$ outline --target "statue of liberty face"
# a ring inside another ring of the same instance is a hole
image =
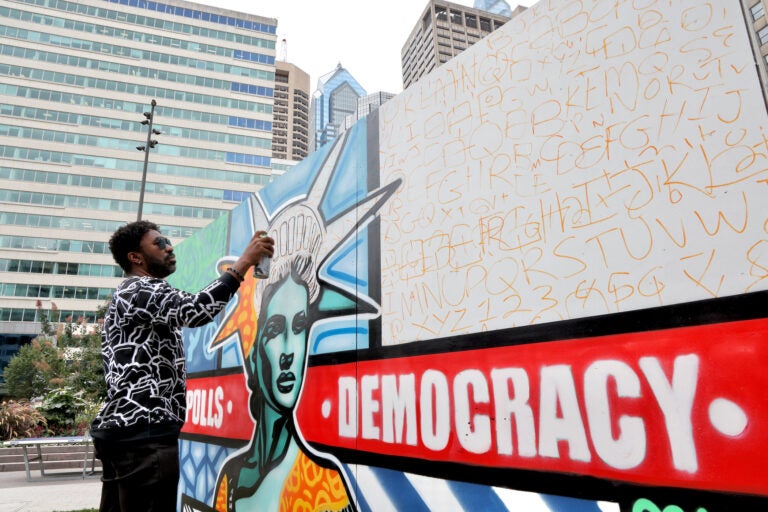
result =
[[[303,378],[304,363],[309,325],[308,316],[308,293],[306,287],[288,276],[283,282],[278,284],[262,314],[264,325],[261,329],[257,343],[255,367],[258,371],[260,388],[269,403],[279,410],[290,410],[295,406]]]

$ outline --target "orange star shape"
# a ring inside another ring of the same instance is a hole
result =
[[[240,285],[235,297],[236,304],[227,314],[223,320],[219,329],[210,344],[211,348],[217,347],[233,336],[238,336],[244,357],[248,355],[253,345],[256,332],[258,315],[254,301],[254,295],[255,287],[258,281],[251,272],[247,272],[244,280]],[[223,272],[230,265],[223,263],[218,271]]]

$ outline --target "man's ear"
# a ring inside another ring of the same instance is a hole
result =
[[[129,252],[127,256],[130,263],[137,265],[141,265],[143,263],[143,259],[138,252]]]

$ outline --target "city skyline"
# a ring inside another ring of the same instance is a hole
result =
[[[360,3],[349,0],[333,0],[329,2],[312,2],[304,0],[292,0],[281,2],[248,2],[244,0],[198,0],[200,3],[277,19],[277,59],[281,58],[281,41],[285,38],[287,42],[287,61],[300,67],[310,75],[310,89],[316,90],[319,77],[332,71],[339,63],[351,73],[369,93],[381,91],[397,94],[403,91],[400,52],[416,21],[426,6],[428,1],[396,0],[386,3],[386,8],[362,9]],[[509,4],[513,9],[518,5],[529,7],[535,4],[537,0],[510,0]],[[455,0],[458,4],[473,6],[473,0]],[[354,18],[359,15],[366,16],[365,21],[356,23]],[[368,17],[374,12],[376,23],[371,23]],[[335,17],[329,16],[329,12],[340,13]],[[371,66],[370,62],[379,62],[379,66]]]

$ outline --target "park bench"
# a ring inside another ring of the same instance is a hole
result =
[[[27,481],[32,481],[31,466],[33,462],[37,461],[40,473],[40,478],[43,479],[50,477],[61,477],[62,473],[48,474],[47,476],[45,471],[47,463],[53,463],[53,461],[48,461],[43,455],[43,447],[52,446],[84,446],[84,452],[82,466],[82,479],[86,478],[87,475],[95,473],[95,454],[92,448],[92,443],[89,433],[83,435],[74,436],[47,437],[16,439],[5,442],[5,445],[11,447],[19,447],[22,449]],[[90,472],[88,472],[88,464],[90,454],[91,464]],[[80,475],[80,468],[76,473]]]

